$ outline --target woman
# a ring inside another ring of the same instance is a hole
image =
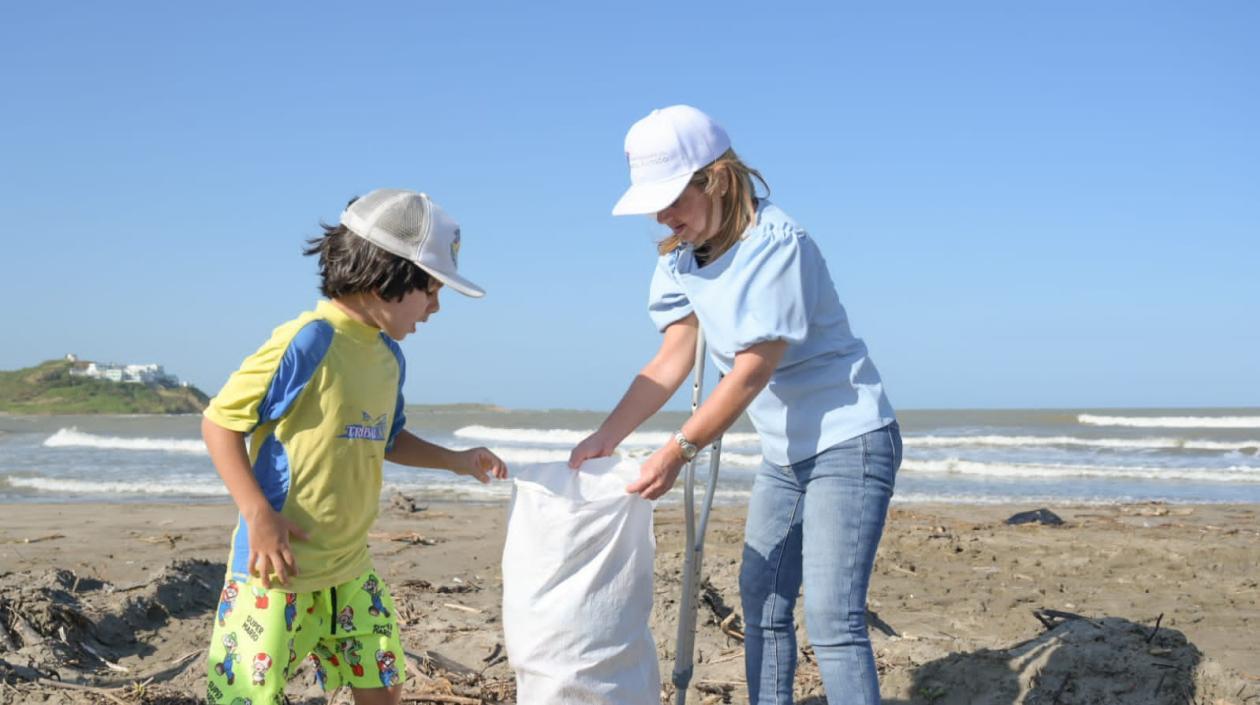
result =
[[[724,130],[700,110],[682,104],[654,111],[631,127],[625,141],[632,185],[612,210],[614,214],[651,214],[671,232],[659,245],[659,260],[652,280],[649,313],[663,335],[662,345],[599,429],[571,450],[570,465],[575,468],[585,459],[610,455],[621,441],[669,399],[693,369],[697,333],[703,330],[712,360],[725,377],[671,440],[644,461],[640,478],[626,489],[653,500],[668,492],[686,462],[725,431],[746,409],[761,439],[764,461],[754,481],[747,519],[740,588],[746,626],[746,673],[752,703],[791,703],[797,649],[792,609],[803,581],[807,632],[831,703],[879,703],[878,682],[864,615],[867,586],[901,456],[900,431],[864,342],[853,336],[819,248],[798,224],[754,191],[754,179],[766,185],[760,174],[738,159]]]

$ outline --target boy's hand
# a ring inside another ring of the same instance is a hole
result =
[[[487,448],[483,447],[478,447],[457,453],[459,464],[454,470],[458,474],[471,476],[486,485],[490,482],[490,474],[500,480],[508,478],[508,471],[504,461]]]
[[[593,458],[608,457],[616,450],[616,443],[597,430],[572,449],[568,464],[571,469],[577,470],[585,460]]]
[[[271,584],[270,575],[276,573],[279,585],[286,584],[289,577],[298,575],[299,571],[290,547],[290,535],[300,540],[308,540],[308,535],[292,521],[267,506],[254,517],[245,519],[249,528],[250,556],[248,565],[251,574],[259,577],[264,588],[270,590]]]

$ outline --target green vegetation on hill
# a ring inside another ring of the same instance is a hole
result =
[[[195,413],[204,409],[209,398],[195,387],[164,386],[114,382],[70,375],[73,363],[63,360],[51,360],[32,367],[11,371],[0,371],[0,412],[34,414],[150,413],[154,414]]]

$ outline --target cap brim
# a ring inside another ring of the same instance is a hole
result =
[[[485,294],[485,290],[465,278],[455,275],[436,272],[429,268],[422,265],[418,265],[426,272],[447,286],[464,295],[475,298],[482,298]]]
[[[611,210],[613,215],[628,215],[655,214],[671,205],[682,193],[693,176],[689,173],[663,181],[632,185],[623,195]]]

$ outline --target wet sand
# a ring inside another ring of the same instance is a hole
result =
[[[1143,504],[1112,507],[1050,507],[1067,521],[1061,526],[1004,524],[1006,517],[1034,506],[898,506],[892,510],[872,581],[869,618],[885,702],[894,704],[1133,703],[1260,703],[1260,506]],[[204,655],[235,512],[231,505],[43,504],[0,507],[0,703],[195,703],[204,693]],[[515,702],[513,674],[502,653],[500,563],[507,505],[449,503],[418,495],[386,500],[371,540],[377,566],[394,593],[409,659],[405,702]],[[696,668],[688,703],[745,702],[737,584],[744,510],[725,506],[714,511],[706,547],[707,587],[700,605]],[[678,505],[661,505],[656,511],[657,555],[653,628],[668,698],[680,585],[682,513]],[[803,626],[799,626],[800,666],[796,683],[799,703],[825,703]],[[289,684],[292,703],[326,702],[306,668]],[[350,702],[342,692],[330,702]]]

